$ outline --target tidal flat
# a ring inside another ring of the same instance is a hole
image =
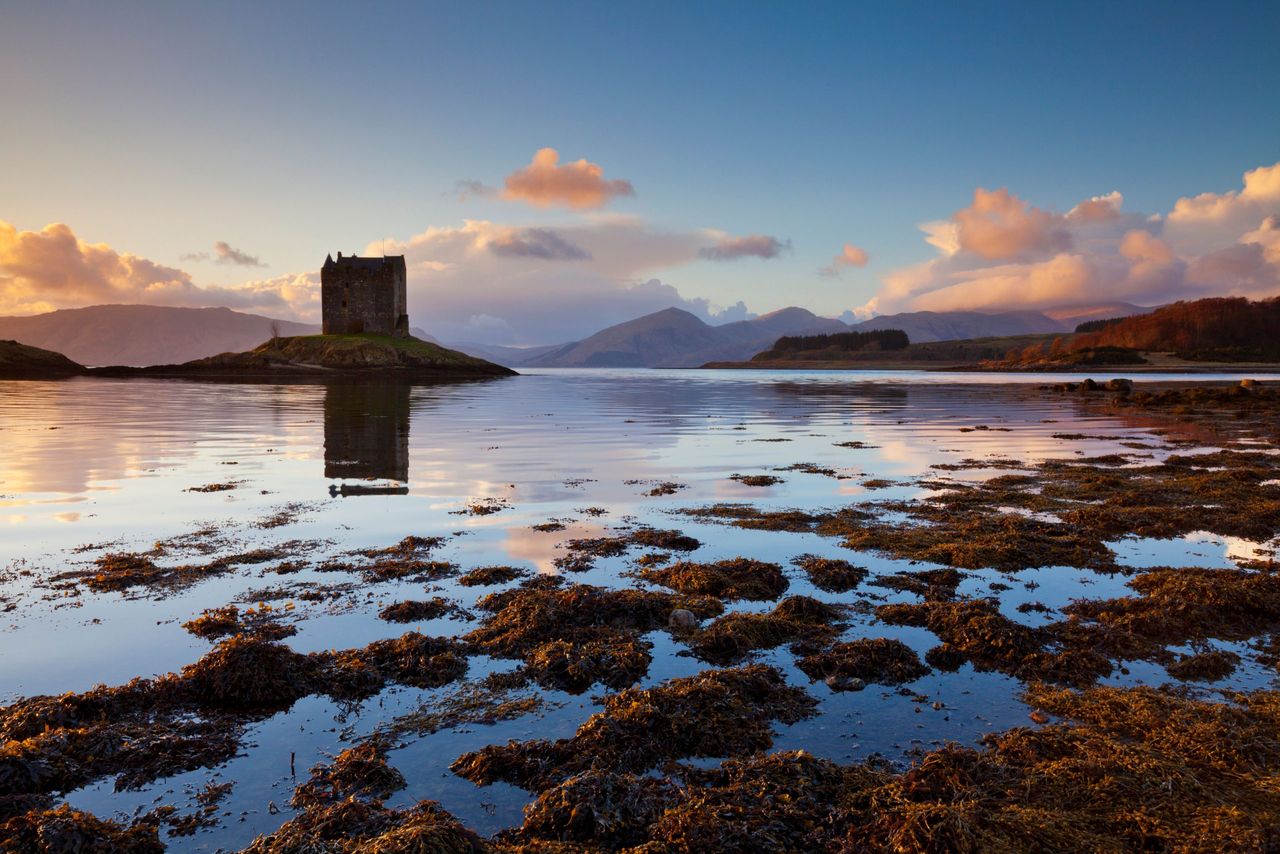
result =
[[[452,386],[224,384],[102,379],[0,383],[0,851],[841,851],[1265,850],[1280,843],[1280,575],[1280,392],[1271,382],[1242,387],[1239,376],[1144,376],[1130,388],[1079,388],[1080,376],[895,373],[565,370]]]

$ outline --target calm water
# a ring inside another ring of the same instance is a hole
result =
[[[470,567],[504,563],[550,573],[563,541],[634,523],[680,528],[705,543],[693,559],[711,560],[742,555],[783,563],[804,552],[853,559],[878,575],[921,566],[848,551],[816,535],[753,532],[696,523],[671,512],[716,501],[747,501],[763,507],[833,508],[849,503],[924,495],[915,478],[986,478],[998,469],[940,472],[931,465],[985,457],[1025,460],[1127,451],[1118,441],[1144,441],[1156,458],[1171,451],[1147,424],[1086,407],[1078,398],[1038,395],[1030,389],[1057,376],[792,372],[536,371],[518,378],[450,386],[242,385],[80,379],[55,383],[0,383],[0,596],[0,702],[172,671],[201,657],[210,647],[179,625],[207,608],[270,599],[298,622],[299,634],[285,641],[301,651],[358,646],[411,629],[450,636],[474,625],[453,617],[400,627],[375,618],[382,605],[431,592],[469,604],[493,589],[391,582],[359,586],[337,601],[316,604],[294,598],[311,584],[335,584],[335,576],[308,570],[280,577],[253,565],[174,593],[76,594],[47,581],[58,572],[88,566],[105,551],[147,550],[154,542],[213,527],[227,552],[299,539],[313,545],[302,557],[314,561],[356,548],[389,546],[409,534],[449,537],[435,556]],[[222,828],[169,842],[176,850],[234,848],[287,819],[292,752],[298,774],[378,726],[444,692],[395,687],[353,709],[314,696],[253,727],[241,756],[221,768],[188,772],[134,792],[115,793],[110,780],[71,794],[68,801],[106,816],[150,809],[157,798],[180,805],[209,780],[236,781]],[[759,655],[821,699],[820,717],[779,731],[777,749],[799,748],[842,760],[880,753],[896,761],[948,738],[970,743],[984,732],[1027,722],[1015,680],[966,668],[917,680],[906,693],[878,687],[839,695],[799,673],[785,648]],[[469,725],[410,741],[390,756],[411,783],[392,803],[432,797],[482,832],[517,823],[528,794],[502,784],[480,789],[448,772],[448,764],[464,751],[513,738],[567,736],[596,708],[591,695],[549,694],[550,711],[490,727]],[[1001,607],[1013,618],[1034,622],[1015,607],[1032,599],[1057,606],[1074,597],[1122,592],[1124,578],[1051,567],[1017,574],[972,573],[960,592],[980,596],[1002,581]],[[1183,540],[1116,543],[1123,564],[1226,566],[1255,546],[1195,535]],[[660,631],[646,685],[705,669]],[[773,488],[746,487],[727,478],[804,462],[837,469],[839,478],[791,471]],[[937,642],[929,632],[853,619],[846,636],[897,636],[922,653]],[[868,584],[851,594],[825,594],[789,567],[790,591],[832,601],[911,599]],[[572,580],[630,587],[628,558],[615,558]],[[1123,680],[1165,681],[1160,668],[1136,665]],[[487,516],[458,515],[469,503],[499,501],[502,510]],[[565,531],[540,533],[529,527],[554,518],[566,522]],[[269,529],[259,523],[287,508],[294,521]],[[513,665],[474,659],[470,676]],[[1243,666],[1232,680],[1252,685],[1265,675]],[[655,482],[680,484],[673,495],[648,496]],[[1054,433],[1089,433],[1102,438],[1064,441]],[[223,492],[188,491],[212,483],[235,484]],[[872,478],[893,481],[890,487],[866,488]]]

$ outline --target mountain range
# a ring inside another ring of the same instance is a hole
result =
[[[711,326],[687,311],[671,308],[609,327],[581,341],[556,347],[521,361],[502,363],[518,367],[693,367],[715,361],[743,361],[768,348],[781,336],[895,329],[904,330],[912,342],[921,343],[963,339],[1071,332],[1082,320],[1144,313],[1147,309],[1121,302],[1097,306],[1072,306],[1056,311],[1057,318],[1041,312],[1019,311],[989,314],[976,312],[915,312],[881,316],[850,325],[836,319],[821,317],[801,308],[790,307],[746,321]]]
[[[1069,332],[1082,320],[1139,314],[1150,310],[1120,302],[1095,306],[1069,306],[1044,312],[1022,311],[989,314],[976,312],[916,312],[880,316],[855,324],[816,315],[804,308],[790,307],[748,320],[713,326],[685,310],[670,308],[603,329],[579,342],[523,348],[466,342],[443,345],[510,367],[692,367],[713,361],[744,361],[773,344],[781,336],[901,328],[914,343],[984,337]],[[30,316],[0,317],[0,337],[64,354],[80,364],[141,366],[179,363],[224,353],[251,350],[271,337],[274,328],[282,337],[319,333],[320,327],[221,308],[178,308],[142,305],[101,305]],[[423,340],[442,343],[416,327],[410,331]]]
[[[11,339],[27,345],[58,352],[83,365],[90,366],[116,365],[137,366],[180,363],[221,353],[251,350],[271,338],[273,323],[281,336],[307,335],[321,331],[319,326],[272,319],[264,316],[237,312],[227,308],[182,308],[142,305],[100,305],[82,308],[59,310],[40,315],[0,317],[0,339]]]

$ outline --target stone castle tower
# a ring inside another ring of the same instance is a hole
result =
[[[327,257],[321,271],[323,334],[368,333],[409,337],[406,291],[407,274],[404,256],[365,257],[344,256],[339,252],[336,262],[332,256]]]

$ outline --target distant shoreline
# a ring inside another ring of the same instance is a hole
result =
[[[1051,373],[1079,373],[1188,374],[1255,373],[1273,374],[1280,373],[1280,363],[1189,362],[1176,364],[1160,363],[1141,365],[1070,365],[1039,367],[989,367],[967,363],[926,363],[906,361],[897,362],[841,361],[788,361],[779,360],[755,362],[712,362],[701,365],[698,369],[741,370],[828,370],[858,372],[893,371],[913,371],[933,373],[961,372],[1046,374]]]

